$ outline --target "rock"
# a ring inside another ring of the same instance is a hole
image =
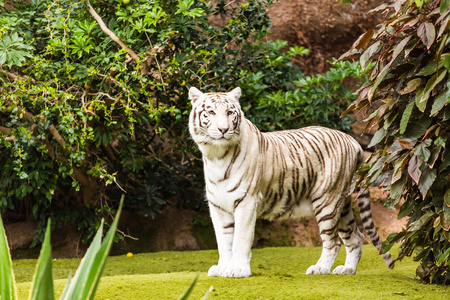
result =
[[[29,248],[34,238],[35,231],[37,227],[37,222],[19,222],[14,224],[5,225],[5,230],[10,250],[20,249],[24,249]]]

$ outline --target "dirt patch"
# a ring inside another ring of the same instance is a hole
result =
[[[342,6],[341,1],[331,0],[281,0],[269,7],[268,12],[272,20],[274,28],[269,38],[287,40],[290,46],[299,45],[311,50],[309,55],[295,58],[293,62],[309,75],[314,75],[325,72],[330,66],[327,62],[334,57],[338,58],[349,49],[356,39],[366,31],[380,22],[382,16],[378,14],[367,14],[368,11],[382,4],[384,0],[354,0]]]

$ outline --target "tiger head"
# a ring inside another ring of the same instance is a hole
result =
[[[238,144],[240,140],[241,126],[243,118],[243,114],[238,100],[241,95],[241,90],[239,87],[227,93],[203,93],[193,86],[189,91],[189,97],[192,103],[192,109],[190,114],[189,129],[192,137],[197,144],[206,146],[211,145],[229,147]]]

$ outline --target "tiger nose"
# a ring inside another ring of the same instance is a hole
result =
[[[225,134],[228,130],[230,128],[223,128],[219,127],[218,130],[223,134]]]

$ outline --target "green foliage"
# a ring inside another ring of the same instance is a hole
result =
[[[103,220],[93,241],[85,255],[73,279],[69,279],[60,299],[94,299],[95,293],[106,263],[106,259],[110,251],[122,208],[124,198],[122,195],[117,215],[102,243],[103,224]],[[54,294],[52,268],[52,261],[50,241],[51,230],[49,219],[46,231],[44,241],[36,268],[30,292],[29,299],[54,299]],[[0,217],[0,258],[2,268],[2,272],[0,278],[0,298],[6,300],[12,300],[17,299],[17,295],[14,278],[11,259],[2,220]]]
[[[152,218],[159,213],[168,199],[181,198],[176,204],[196,209],[204,209],[201,161],[186,127],[191,104],[187,97],[187,87],[196,86],[205,91],[226,91],[239,85],[244,89],[243,106],[248,116],[265,130],[321,124],[348,130],[348,119],[339,119],[335,111],[353,97],[342,86],[343,75],[357,77],[362,74],[355,65],[338,63],[327,75],[307,78],[290,61],[294,56],[307,54],[308,50],[295,46],[288,48],[285,41],[262,41],[272,26],[265,8],[274,1],[252,1],[241,3],[218,1],[214,7],[207,1],[179,0],[147,0],[67,1],[32,0],[28,1],[11,1],[7,8],[0,2],[0,115],[0,210],[9,220],[34,219],[40,224],[34,244],[43,241],[47,217],[52,217],[52,229],[70,223],[77,224],[85,242],[91,239],[100,225],[100,219],[114,213],[121,194],[126,190],[128,197],[126,209],[141,211]],[[227,20],[220,28],[211,27],[210,20],[214,15]]]
[[[431,3],[421,1],[409,2],[396,1],[385,4],[374,10],[387,10],[392,12],[390,18],[362,35],[344,57],[358,57],[364,68],[370,61],[375,63],[370,79],[360,90],[358,99],[354,101],[348,110],[369,110],[369,127],[377,126],[378,130],[371,141],[371,146],[376,146],[376,150],[361,170],[360,179],[364,186],[383,185],[391,194],[385,206],[400,205],[399,218],[409,217],[406,227],[402,232],[391,235],[383,245],[382,252],[386,252],[395,242],[403,241],[398,260],[416,253],[415,259],[421,263],[416,272],[424,282],[444,284],[450,284],[450,186],[449,182],[450,170],[449,122],[450,116],[450,87],[448,58],[450,54],[450,12],[448,8],[449,1],[435,1]]]
[[[33,57],[27,50],[33,50],[33,47],[22,43],[23,38],[19,38],[17,32],[13,32],[11,36],[3,36],[0,42],[0,65],[4,65],[6,61],[8,66],[10,69],[13,65],[22,66],[22,62],[26,61],[26,57]]]
[[[263,72],[258,72],[240,85],[242,89],[251,91],[255,90],[257,95],[255,109],[250,106],[244,107],[248,116],[260,129],[268,131],[298,128],[306,126],[319,125],[342,130],[347,132],[351,132],[350,124],[354,121],[349,116],[341,117],[342,112],[356,97],[351,90],[345,87],[344,80],[351,78],[359,80],[365,77],[368,69],[363,71],[358,63],[342,62],[335,61],[330,63],[334,66],[323,75],[301,77],[300,79],[294,81],[295,86],[286,92],[282,90],[270,92],[265,91],[266,85],[261,82],[264,77]]]

